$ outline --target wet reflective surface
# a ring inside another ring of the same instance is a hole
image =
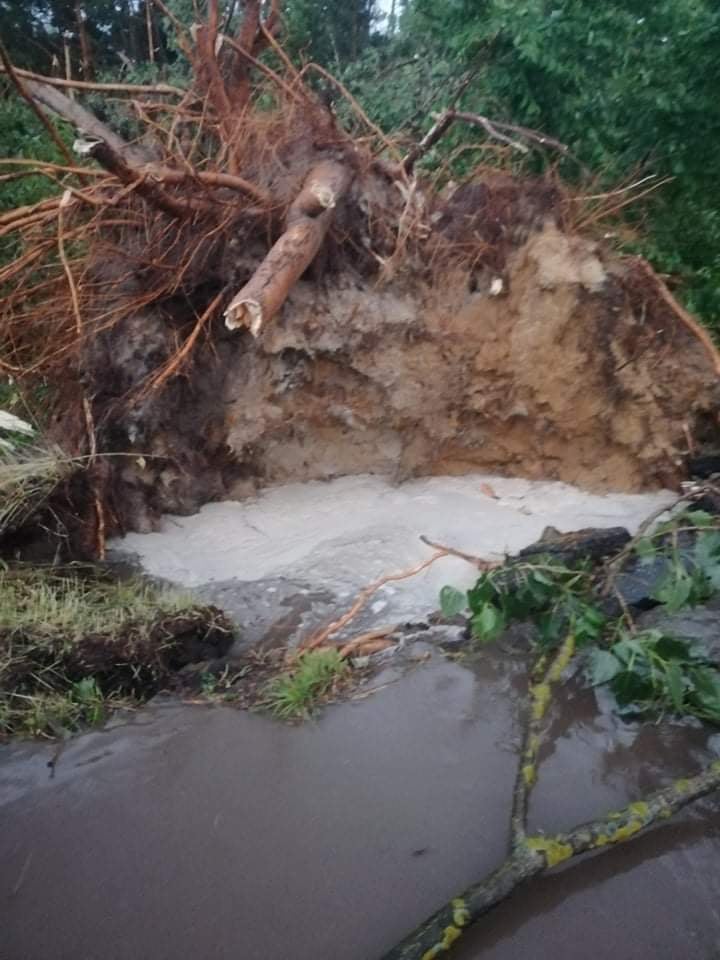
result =
[[[374,960],[445,899],[496,866],[505,853],[508,805],[514,777],[517,697],[522,684],[521,662],[498,652],[486,654],[475,672],[444,660],[413,667],[370,697],[328,708],[318,721],[294,729],[225,708],[158,704],[138,713],[130,723],[75,739],[62,750],[53,779],[47,766],[53,747],[15,746],[0,750],[0,903],[2,960],[129,960],[195,958],[263,960]],[[645,837],[535,882],[490,915],[453,955],[464,960],[494,958],[710,958],[720,956],[720,803],[709,801]],[[711,754],[707,733],[698,728],[618,725],[609,713],[598,713],[593,695],[571,686],[553,720],[554,745],[547,748],[532,811],[534,828],[562,829],[623,804],[675,776],[693,771]]]

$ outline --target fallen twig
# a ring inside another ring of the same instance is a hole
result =
[[[105,83],[75,80],[63,77],[55,77],[38,74],[28,70],[13,67],[14,71],[19,77],[28,79],[52,86],[100,92],[121,92],[184,96],[186,91],[181,88],[162,83],[148,85],[144,84]],[[10,73],[4,64],[0,69],[0,73]]]

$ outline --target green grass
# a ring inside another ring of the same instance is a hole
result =
[[[308,652],[302,655],[293,669],[272,679],[266,686],[263,703],[278,719],[289,720],[303,719],[310,716],[319,703],[328,697],[349,672],[348,666],[336,650],[318,650]]]
[[[73,573],[60,574],[38,568],[26,571],[10,570],[0,574],[0,631],[8,631],[14,634],[31,633],[34,638],[96,634],[114,634],[128,624],[155,620],[160,614],[172,614],[191,607],[193,602],[189,596],[175,591],[162,590],[136,579],[116,581],[83,578]]]
[[[101,724],[114,707],[139,700],[132,691],[147,673],[147,650],[157,649],[151,633],[154,624],[163,618],[184,612],[193,606],[192,599],[183,594],[157,588],[137,580],[116,581],[89,575],[81,576],[79,571],[16,567],[0,571],[0,736],[64,736],[81,728]],[[76,644],[89,636],[108,640],[106,679],[66,670]],[[136,639],[125,651],[113,646],[113,642],[126,636]],[[136,679],[128,684],[128,674]],[[119,679],[111,679],[117,670]],[[124,668],[122,660],[130,657]]]
[[[64,692],[51,691],[29,694],[13,693],[0,697],[0,732],[13,735],[37,737],[46,736],[63,736],[86,727],[96,727],[103,723],[111,710],[122,705],[123,701],[120,697],[104,695],[94,678],[85,678],[74,683]]]
[[[14,438],[6,439],[0,438],[0,535],[12,528],[20,526],[25,522],[40,508],[60,482],[70,474],[76,465],[75,461],[66,457],[57,446],[36,441],[28,442],[26,437],[22,437],[19,443]]]

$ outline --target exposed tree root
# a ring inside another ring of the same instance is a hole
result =
[[[282,2],[246,2],[234,36],[212,0],[203,19],[187,30],[162,0],[152,0],[171,23],[192,71],[186,90],[166,84],[106,84],[50,78],[15,68],[6,57],[4,70],[34,107],[60,148],[45,110],[75,125],[87,167],[68,156],[59,164],[9,160],[8,178],[40,174],[60,186],[62,194],[0,215],[0,236],[17,254],[0,268],[0,371],[28,384],[53,386],[53,439],[61,440],[69,456],[82,455],[88,442],[82,398],[90,399],[97,453],[127,453],[97,490],[109,536],[121,529],[150,529],[162,512],[187,512],[243,481],[246,490],[276,479],[263,459],[268,445],[306,445],[305,464],[316,458],[305,425],[334,436],[337,421],[362,425],[363,443],[400,451],[391,467],[400,476],[478,468],[549,475],[584,483],[563,466],[564,450],[577,444],[583,464],[608,461],[608,477],[632,460],[621,487],[675,483],[682,472],[682,451],[712,420],[720,358],[707,335],[645,267],[619,270],[587,250],[573,260],[576,240],[563,231],[570,199],[553,177],[522,183],[480,167],[454,191],[417,172],[418,162],[454,123],[471,124],[510,150],[549,149],[567,157],[565,146],[535,130],[456,110],[457,90],[420,144],[402,144],[374,124],[348,89],[317,64],[294,65],[281,46]],[[557,381],[573,385],[589,365],[581,423],[607,422],[607,429],[566,431],[578,404],[550,396],[529,369],[518,370],[514,350],[558,371]],[[324,106],[310,79],[334,87],[349,105],[355,136]],[[114,97],[108,116],[127,122],[127,139],[80,100],[90,91]],[[558,283],[572,322],[561,319],[544,340]],[[652,452],[632,457],[638,426],[653,434]],[[625,203],[645,187],[639,181],[608,201]],[[540,255],[532,243],[546,229],[555,231]],[[520,315],[531,303],[541,305],[544,320]],[[583,358],[572,338],[582,341],[589,329],[593,339]],[[639,397],[651,398],[636,419],[628,412]],[[408,364],[414,384],[395,396]],[[233,423],[240,418],[248,428],[234,436]],[[102,528],[97,505],[87,513]]]
[[[300,193],[288,210],[286,230],[271,249],[250,280],[233,299],[225,311],[225,323],[230,330],[246,326],[256,338],[266,323],[278,312],[291,289],[318,253],[332,220],[333,211],[350,185],[351,175],[346,165],[328,159],[311,169]]]
[[[448,550],[442,549],[434,553],[431,557],[409,569],[396,573],[383,576],[369,585],[361,591],[351,608],[342,616],[308,638],[301,646],[302,651],[312,650],[325,645],[331,637],[354,619],[367,604],[372,597],[380,588],[388,583],[407,579],[418,574],[440,559],[450,555]]]

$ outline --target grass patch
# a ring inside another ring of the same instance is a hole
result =
[[[232,632],[219,610],[195,606],[189,596],[159,588],[138,580],[117,581],[100,571],[89,568],[54,569],[15,567],[0,572],[0,735],[63,736],[82,727],[101,724],[111,709],[122,703],[141,702],[173,683],[176,672],[188,664],[224,655],[232,640]]]
[[[34,441],[29,443],[27,437],[11,434],[9,438],[0,439],[0,535],[27,522],[45,502],[61,481],[70,475],[77,462],[66,457],[58,447]]]
[[[138,579],[120,580],[83,575],[81,570],[60,572],[35,568],[16,568],[0,573],[0,630],[14,636],[32,634],[35,642],[45,637],[55,643],[60,634],[70,644],[78,634],[113,634],[132,623],[149,623],[161,615],[168,615],[193,607],[192,598],[187,594],[155,587]]]
[[[294,668],[270,680],[265,688],[262,704],[277,718],[285,720],[295,720],[308,718],[318,705],[334,694],[349,675],[350,669],[337,650],[326,649],[310,651],[300,656]]]

